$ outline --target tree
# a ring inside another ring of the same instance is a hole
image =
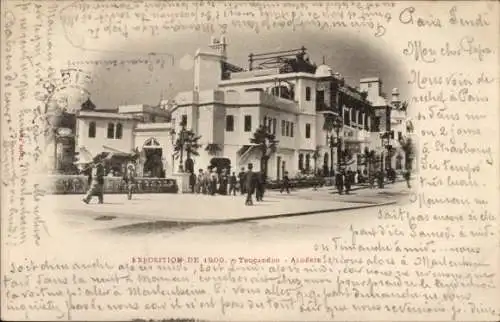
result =
[[[408,103],[409,102],[406,101],[402,102],[400,109],[401,110],[406,112],[408,108]]]
[[[331,135],[332,132],[335,128],[335,122],[336,116],[328,113],[324,115],[324,120],[323,129],[326,133],[326,142],[329,142],[330,150],[330,175],[332,175],[333,171],[333,152],[334,146],[331,137],[329,139],[329,134]],[[338,154],[340,148],[337,147],[337,152]],[[337,144],[339,144],[338,141]]]
[[[210,154],[208,155],[216,156],[218,152],[222,150],[220,146],[220,145],[213,143],[209,143],[211,144],[207,144],[206,148],[205,146],[205,151],[206,151]]]
[[[317,172],[317,161],[320,157],[320,146],[317,145],[315,148],[314,153],[313,151],[312,157],[314,161],[314,173],[316,176]]]
[[[327,133],[331,133],[332,132],[334,128],[335,116],[331,114],[324,114],[324,119],[323,130],[327,132]]]
[[[179,171],[184,173],[183,160],[184,150],[186,153],[186,163],[185,168],[189,171],[193,171],[191,166],[193,162],[192,163],[191,155],[198,156],[199,154],[197,150],[202,146],[198,142],[201,137],[197,135],[190,129],[186,129],[184,124],[180,123],[182,128],[175,142],[174,149],[174,154],[176,159],[180,159]]]
[[[406,129],[409,134],[402,137],[399,141],[402,150],[403,150],[405,157],[405,169],[407,170],[411,170],[415,147],[412,139],[410,135],[414,131],[414,127],[412,122],[410,121],[412,120],[407,120],[406,125]]]
[[[405,157],[405,169],[407,170],[411,170],[412,166],[412,162],[414,154],[414,145],[412,140],[411,137],[404,137],[399,141],[402,150],[403,150]]]
[[[267,175],[267,162],[271,154],[276,151],[278,141],[275,139],[275,135],[268,132],[265,125],[261,125],[253,134],[254,135],[250,138],[250,142],[258,147],[261,153],[260,164],[261,168],[264,172],[265,175]]]

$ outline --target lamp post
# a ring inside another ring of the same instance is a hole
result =
[[[336,140],[335,144],[337,148],[337,171],[340,172],[341,166],[342,142],[340,136],[340,132],[343,127],[343,118],[338,115],[337,115],[334,120],[333,127],[336,133]]]
[[[389,156],[392,149],[392,145],[390,143],[391,132],[389,131],[385,131],[387,132],[382,132],[380,135],[382,146],[382,147],[386,149],[388,154]],[[390,161],[388,166],[386,163],[386,168],[387,166],[389,170],[391,167]],[[383,164],[381,164],[381,170],[383,171],[384,169]],[[382,152],[382,163],[384,159],[383,158],[383,149]]]
[[[180,157],[179,172],[182,173],[184,172],[183,165],[183,153],[185,142],[185,134],[186,124],[183,122],[181,122],[181,130],[179,134],[181,136],[179,137],[180,143]]]
[[[172,147],[173,150],[175,147],[175,137],[176,133],[175,129],[172,128],[170,131],[170,135]],[[172,165],[171,163],[172,170],[171,168],[172,174],[174,173],[174,169],[175,157],[174,153],[171,153]]]
[[[335,145],[334,139],[333,135],[330,135],[330,137],[328,139],[330,150],[330,177],[333,173],[333,160],[334,160],[333,156],[333,152]]]
[[[387,132],[381,132],[380,135],[381,143],[382,147],[381,158],[381,164],[380,168],[381,174],[381,180],[380,187],[383,188],[384,167],[384,148],[387,149],[389,155],[391,148],[392,150],[392,145],[390,145],[390,131],[385,131]]]

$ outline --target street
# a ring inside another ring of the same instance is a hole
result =
[[[177,243],[183,243],[207,240],[219,244],[243,242],[254,243],[265,241],[307,240],[330,236],[333,231],[342,232],[354,223],[370,226],[371,221],[376,220],[379,209],[392,210],[407,203],[409,190],[404,183],[399,182],[382,189],[363,189],[354,191],[349,195],[337,195],[332,187],[323,187],[317,190],[309,189],[295,190],[289,195],[273,191],[268,191],[263,203],[256,203],[251,207],[244,207],[244,196],[210,196],[186,194],[182,195],[141,194],[135,195],[131,201],[126,200],[126,195],[106,195],[104,205],[92,204],[88,205],[81,203],[81,195],[47,196],[51,202],[55,200],[62,224],[70,231],[95,234],[103,238],[111,237],[113,241],[142,239],[153,240],[167,240]]]

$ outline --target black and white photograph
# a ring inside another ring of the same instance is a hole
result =
[[[223,34],[206,35],[203,43],[191,41],[198,49],[192,53],[179,50],[170,69],[179,76],[173,77],[167,70],[152,82],[148,79],[122,81],[128,93],[123,93],[110,82],[124,70],[101,72],[99,66],[92,70],[69,67],[61,71],[62,82],[89,80],[89,85],[80,92],[75,91],[82,83],[71,86],[51,84],[46,113],[51,125],[45,149],[52,199],[61,211],[63,220],[70,226],[101,230],[110,228],[125,233],[143,229],[142,222],[159,227],[173,223],[185,224],[264,220],[271,218],[305,216],[290,223],[285,218],[274,224],[296,232],[314,233],[313,228],[302,228],[300,221],[308,226],[317,219],[306,216],[321,214],[321,222],[338,220],[336,213],[361,213],[371,216],[381,207],[387,208],[407,202],[416,170],[416,140],[407,97],[400,93],[399,86],[408,87],[401,79],[398,59],[383,52],[366,53],[369,45],[361,43],[338,50],[335,46],[347,40],[333,37],[325,44],[325,38],[304,34],[293,41],[270,34],[269,38],[253,37],[255,48],[231,44],[244,37],[241,33]],[[110,105],[98,104],[102,91],[114,91]],[[99,88],[94,96],[91,83],[108,82],[108,88]],[[233,58],[248,57],[246,62],[234,63]],[[235,225],[235,231],[247,229]]]
[[[2,320],[11,321],[434,321],[499,321],[498,292],[498,161],[498,3],[490,1],[228,1],[110,0],[51,1],[7,0],[2,2],[2,214]]]

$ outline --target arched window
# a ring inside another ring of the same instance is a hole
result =
[[[310,87],[306,87],[306,101],[310,101],[311,99],[311,89]]]
[[[360,111],[358,113],[358,123],[359,125],[363,125],[364,121],[363,113],[364,112]]]
[[[310,156],[308,153],[306,156],[306,162],[305,166],[307,171],[311,170],[310,169]]]
[[[153,148],[160,147],[160,143],[154,138],[150,138],[146,140],[144,144],[144,147],[148,147]]]
[[[123,133],[122,124],[120,123],[119,122],[116,126],[116,134],[115,138],[117,139],[121,139],[123,135]]]
[[[274,96],[276,96],[287,99],[293,99],[293,96],[290,90],[287,86],[282,85],[280,86],[276,86],[271,89],[271,94]]]
[[[115,127],[114,123],[108,123],[107,132],[107,138],[112,139],[114,138],[114,131]]]
[[[95,138],[96,136],[96,123],[94,122],[90,122],[89,124],[88,133],[88,137],[91,138]]]
[[[298,166],[299,170],[303,170],[304,169],[303,164],[304,155],[303,154],[299,154],[299,161]]]
[[[402,168],[402,160],[403,158],[401,154],[398,154],[396,158],[396,168],[397,170],[401,170]]]

